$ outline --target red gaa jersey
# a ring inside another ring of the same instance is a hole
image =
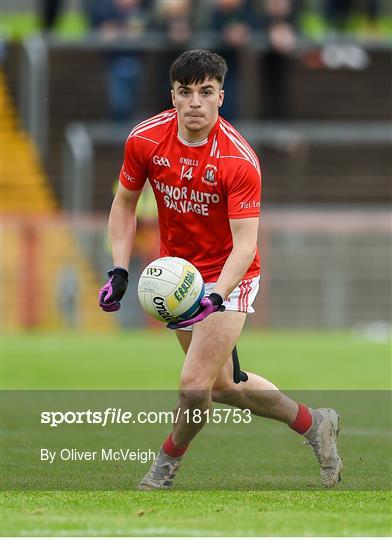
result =
[[[125,189],[140,190],[148,177],[154,192],[158,209],[161,244],[160,256],[177,256],[188,260],[198,268],[206,282],[216,282],[233,246],[229,220],[260,216],[261,176],[259,161],[255,153],[242,136],[226,121],[220,117],[206,139],[196,143],[190,143],[179,137],[176,109],[171,109],[138,124],[131,132],[126,142],[124,162],[120,174],[120,180]],[[261,272],[258,252],[243,278],[252,278]]]

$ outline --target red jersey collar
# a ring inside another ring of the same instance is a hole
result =
[[[217,131],[219,127],[220,123],[220,117],[218,114],[218,118],[215,124],[212,128],[207,137],[201,141],[196,142],[192,143],[187,141],[180,136],[178,129],[178,114],[176,120],[176,125],[177,137],[180,142],[181,143],[187,146],[192,147],[199,147],[204,145],[208,143]]]

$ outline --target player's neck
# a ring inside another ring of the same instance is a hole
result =
[[[211,124],[207,126],[203,129],[199,131],[190,131],[184,126],[179,123],[178,126],[178,134],[181,139],[186,142],[191,144],[200,143],[206,140],[216,124],[217,118]]]

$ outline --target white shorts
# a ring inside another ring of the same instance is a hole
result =
[[[255,299],[259,289],[260,276],[259,275],[253,278],[242,280],[239,284],[230,294],[224,302],[227,311],[234,311],[250,313],[254,313],[255,311],[252,305]],[[215,287],[216,283],[205,283],[205,296],[207,296],[213,292]],[[192,325],[185,327],[181,330],[192,331]]]

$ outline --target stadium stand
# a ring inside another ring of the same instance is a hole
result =
[[[97,283],[91,265],[76,243],[68,222],[59,212],[58,205],[41,165],[37,151],[28,134],[21,128],[15,109],[7,91],[4,75],[0,72],[0,86],[2,141],[2,194],[3,240],[2,260],[3,264],[2,293],[2,307],[6,316],[3,321],[3,327],[7,330],[42,328],[43,329],[77,327],[81,329],[103,331],[113,329],[114,321],[104,317],[95,307]],[[80,295],[76,306],[71,304],[76,301],[65,289],[61,279],[66,274],[74,276]]]
[[[353,43],[347,36],[337,40],[333,36],[324,43],[307,43],[293,56],[290,81],[292,105],[290,120],[264,119],[265,102],[264,83],[258,77],[265,50],[261,42],[240,52],[240,115],[233,123],[248,137],[260,156],[264,177],[264,203],[262,231],[264,269],[263,292],[257,299],[257,315],[249,323],[254,325],[343,328],[363,322],[389,321],[391,301],[385,293],[389,286],[390,264],[390,215],[387,206],[391,201],[391,174],[390,133],[392,82],[390,75],[391,49],[387,42]],[[47,150],[41,157],[47,178],[39,184],[50,196],[54,207],[65,207],[64,185],[73,180],[64,168],[66,140],[70,125],[79,125],[88,136],[93,149],[91,196],[84,210],[92,214],[71,218],[42,218],[33,229],[7,219],[6,229],[10,239],[6,265],[8,273],[17,268],[19,251],[25,246],[34,259],[34,242],[42,236],[46,257],[56,259],[61,245],[62,262],[49,271],[51,306],[46,315],[27,317],[28,310],[21,304],[10,318],[10,325],[16,328],[22,319],[24,327],[45,326],[69,326],[99,328],[95,303],[98,288],[92,268],[102,276],[110,261],[105,230],[105,223],[122,158],[123,142],[133,124],[159,111],[163,96],[169,92],[169,81],[163,80],[159,69],[170,47],[155,34],[139,42],[123,42],[120,47],[138,47],[143,56],[142,96],[136,117],[130,123],[114,123],[108,120],[104,59],[111,46],[86,33],[82,39],[70,40],[51,34],[42,38],[47,52],[48,92],[44,96],[49,122]],[[129,289],[118,320],[125,327],[143,324],[137,307],[136,288],[138,272],[156,250],[150,219],[147,236],[139,238]],[[27,43],[8,43],[3,65],[8,87],[14,101],[18,103],[23,87],[20,71]],[[85,301],[96,313],[82,316],[75,307],[71,290],[61,292],[61,281],[76,284],[82,275],[86,278]],[[10,297],[18,292],[16,280],[9,291]],[[34,155],[34,149],[24,136],[29,153]],[[85,183],[80,187],[87,191],[88,179],[80,177]]]
[[[56,201],[46,181],[37,151],[29,137],[20,127],[16,112],[6,90],[4,76],[1,72],[0,75],[1,124],[2,128],[2,139],[7,159],[3,160],[2,169],[3,178],[2,185],[2,197],[3,209],[9,213],[18,212],[29,215],[35,215],[45,213],[53,213],[57,206]]]

